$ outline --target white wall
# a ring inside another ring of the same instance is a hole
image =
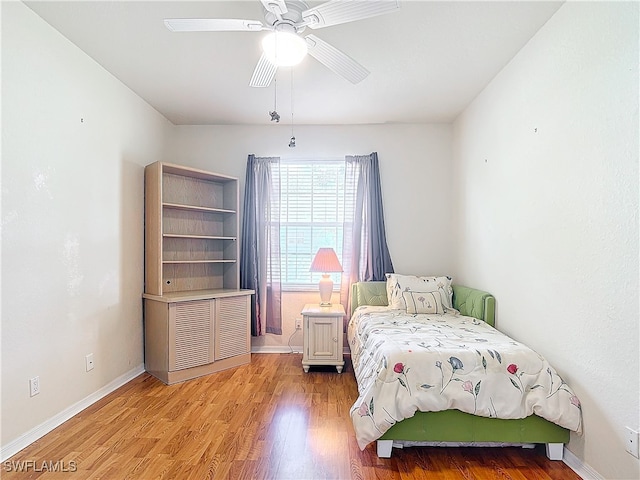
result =
[[[545,355],[575,390],[583,405],[584,436],[572,435],[568,450],[606,479],[640,478],[640,461],[625,452],[624,426],[639,430],[639,345],[638,112],[638,3],[567,2],[454,123],[454,175],[458,184],[456,213],[458,246],[455,275],[464,282],[490,291],[498,298],[497,326]]]
[[[177,127],[168,146],[167,157],[173,162],[236,176],[241,179],[241,196],[243,192],[247,155],[313,158],[342,158],[348,154],[366,154],[377,150],[379,158],[388,244],[396,272],[440,275],[450,274],[454,251],[451,236],[450,205],[452,177],[451,172],[451,127],[447,125],[410,125],[397,125],[298,126],[294,128],[297,144],[294,150],[288,147],[291,130],[290,125],[247,126],[191,126]],[[305,302],[317,302],[317,294],[308,295],[290,294],[283,296],[283,336],[270,335],[253,339],[253,347],[288,347],[289,336],[293,333],[294,320]],[[292,339],[292,345],[300,345],[302,340],[300,335]]]
[[[623,426],[639,427],[638,357],[638,3],[566,3],[452,126],[440,125],[296,126],[297,147],[293,152],[288,146],[289,126],[174,127],[22,4],[2,1],[2,446],[142,366],[143,166],[159,159],[239,176],[243,185],[247,154],[292,156],[338,156],[379,151],[389,246],[398,273],[452,273],[457,281],[489,290],[498,297],[498,326],[545,354],[575,389],[583,402],[585,435],[571,437],[570,451],[605,478],[638,478],[638,461],[623,451]],[[284,336],[260,340],[262,346],[285,347],[294,317],[302,304],[317,297],[313,294],[287,294]],[[42,394],[29,399],[28,379],[39,374]],[[84,355],[94,352],[96,367],[91,373],[84,372]],[[429,218],[421,216],[431,204],[437,208]]]
[[[143,368],[141,293],[143,286],[143,165],[162,158],[164,137],[171,132],[171,124],[21,3],[2,1],[2,443],[3,447],[114,381]],[[39,375],[41,393],[30,399],[28,379]],[[94,353],[95,369],[85,373],[85,354]]]

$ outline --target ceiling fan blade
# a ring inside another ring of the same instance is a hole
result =
[[[308,53],[330,69],[335,73],[355,84],[358,83],[368,76],[370,72],[364,67],[343,52],[324,41],[314,35],[308,35],[305,37],[308,47]]]
[[[332,0],[314,7],[310,8],[302,13],[303,21],[308,22],[307,26],[314,29],[350,22],[392,12],[400,8],[399,0]]]
[[[249,83],[250,87],[268,87],[275,75],[278,67],[269,61],[264,53],[263,53],[258,62],[255,68]]]
[[[277,16],[286,13],[288,9],[284,0],[261,0],[263,5],[266,10],[271,12]]]
[[[263,25],[260,21],[236,19],[165,19],[164,23],[167,28],[174,32],[201,32],[224,31],[260,31],[268,28]]]

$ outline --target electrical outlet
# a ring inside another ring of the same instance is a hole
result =
[[[88,372],[94,369],[94,360],[92,352],[91,354],[86,355],[85,359],[86,363],[86,371]]]
[[[39,394],[40,392],[39,380],[39,376],[35,376],[37,377],[34,377],[29,380],[30,392],[30,396],[32,397]]]
[[[627,436],[625,446],[626,451],[635,457],[640,459],[639,442],[639,432],[634,430],[629,427],[626,427]]]
[[[298,330],[302,329],[302,319],[300,318],[296,318],[295,321],[295,329]]]

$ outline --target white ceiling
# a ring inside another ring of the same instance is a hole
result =
[[[403,0],[400,10],[390,14],[312,31],[317,35],[354,58],[372,73],[357,86],[347,82],[310,57],[294,68],[293,99],[295,124],[353,124],[450,122],[458,115],[558,9],[563,2],[520,1],[500,2],[425,1]],[[250,88],[248,83],[260,53],[260,40],[264,32],[171,33],[163,24],[163,18],[235,18],[263,20],[262,5],[258,0],[229,1],[109,1],[26,1],[28,6],[106,69],[175,124],[269,124],[268,111],[274,108],[274,88]],[[277,109],[286,123],[291,120],[291,70],[282,67],[277,74]]]

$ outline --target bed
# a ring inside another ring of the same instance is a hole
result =
[[[546,445],[547,456],[553,460],[562,460],[564,444],[568,442],[571,430],[581,432],[581,409],[579,400],[557,373],[541,356],[531,350],[543,367],[541,381],[528,374],[522,360],[515,361],[510,349],[525,347],[494,330],[495,300],[489,293],[467,287],[448,284],[451,306],[436,314],[416,313],[415,309],[395,310],[396,304],[388,306],[391,294],[389,282],[358,282],[352,286],[351,307],[352,314],[348,329],[348,338],[360,396],[350,410],[359,446],[362,450],[373,441],[377,441],[377,455],[390,458],[392,448],[415,445],[520,445],[528,447],[541,443]],[[496,410],[493,404],[505,403],[504,399],[519,394],[524,408],[531,410],[531,414],[521,415],[514,411],[501,412],[503,405]],[[424,391],[439,399],[444,393],[455,392],[457,397],[427,405],[413,399],[418,393]],[[474,356],[478,359],[474,369],[484,375],[481,380],[473,377],[461,366]],[[489,395],[490,404],[486,398],[493,387],[488,372],[496,372],[504,391]],[[462,342],[463,351],[451,353],[447,338],[453,338]],[[446,352],[440,360],[429,357],[416,361],[425,351],[432,355],[437,351]],[[545,397],[562,404],[545,411]],[[401,340],[403,328],[408,328],[413,336],[407,340]],[[416,373],[431,370],[430,379],[416,377]],[[431,340],[421,340],[417,337],[424,329]],[[525,391],[538,398],[526,400]],[[446,333],[433,337],[433,329]],[[479,330],[487,338],[474,338]],[[458,338],[459,334],[470,334],[472,338]],[[394,397],[394,405],[388,404],[390,396]],[[381,344],[390,338],[392,345]],[[417,297],[424,303],[425,295]]]

